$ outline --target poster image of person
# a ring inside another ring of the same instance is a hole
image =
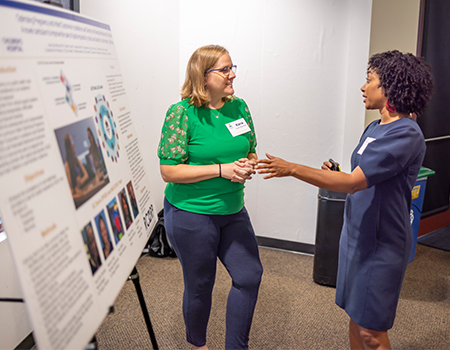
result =
[[[139,213],[139,212],[135,195],[134,189],[131,180],[126,186],[127,188],[129,197],[134,218],[136,218]]]
[[[116,198],[112,198],[114,199],[107,205],[107,209],[115,241],[116,245],[119,243],[120,239],[122,239],[124,232],[121,218],[120,217],[118,204]]]
[[[127,199],[126,194],[125,188],[124,187],[120,193],[119,191],[119,200],[121,207],[125,223],[126,228],[128,229],[131,225],[133,221],[132,216],[130,211],[130,207]]]
[[[106,174],[106,169],[104,160],[103,155],[101,151],[97,137],[91,129],[91,127],[87,127],[87,134],[89,142],[89,156],[92,162],[93,167],[97,176],[100,177]]]
[[[78,208],[91,198],[109,183],[109,178],[102,153],[98,146],[98,138],[92,130],[96,130],[94,122],[92,118],[87,118],[65,126],[55,130],[55,133],[62,160],[73,199],[76,208]]]
[[[106,222],[104,210],[102,210],[97,216],[95,219],[97,229],[101,243],[104,257],[105,261],[113,250],[113,246],[110,238],[110,234]]]
[[[91,268],[92,274],[94,274],[102,264],[93,229],[91,222],[90,222],[82,229],[82,235],[88,260]]]

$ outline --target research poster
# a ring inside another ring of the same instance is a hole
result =
[[[83,349],[96,332],[137,261],[155,223],[151,192],[114,45],[111,30],[108,25],[72,12],[34,2],[0,0],[0,212],[38,347],[42,349]]]

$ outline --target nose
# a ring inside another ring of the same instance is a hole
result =
[[[230,71],[228,77],[231,81],[232,80],[235,78],[236,78],[236,74],[231,70]]]
[[[367,84],[367,82],[359,89],[363,92],[365,92]]]

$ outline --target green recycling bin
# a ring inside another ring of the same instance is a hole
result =
[[[417,180],[412,190],[412,198],[410,214],[410,220],[412,228],[413,236],[413,243],[409,261],[410,262],[414,260],[416,247],[417,243],[418,233],[420,221],[423,205],[425,193],[426,188],[427,178],[435,174],[435,171],[428,168],[422,166],[420,170],[418,175]]]

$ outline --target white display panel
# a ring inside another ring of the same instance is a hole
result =
[[[152,196],[128,102],[110,28],[107,24],[67,11],[32,2],[0,1],[0,154],[0,211],[36,340],[41,349],[83,348],[91,338],[102,321],[138,259],[154,224]]]

